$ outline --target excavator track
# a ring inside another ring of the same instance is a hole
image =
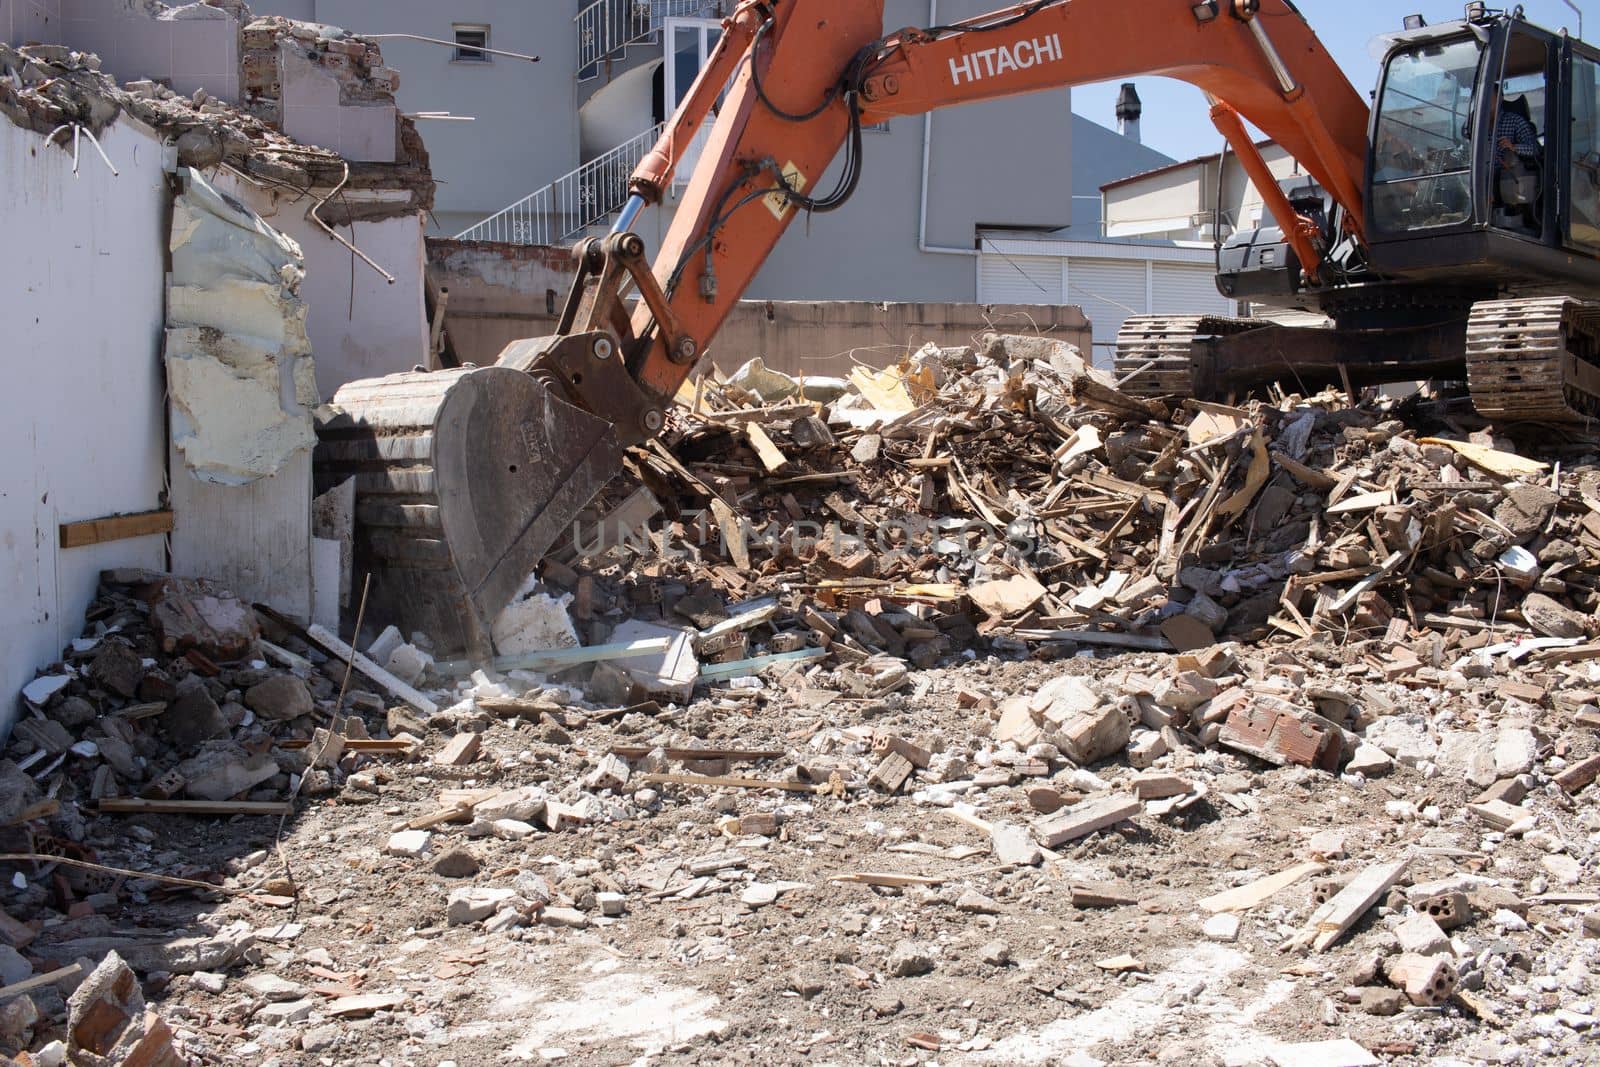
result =
[[[1483,301],[1473,305],[1467,329],[1466,358],[1469,389],[1474,405],[1482,416],[1499,421],[1572,422],[1600,417],[1600,304],[1567,297]]]
[[[1124,392],[1141,397],[1174,396],[1188,398],[1194,395],[1194,377],[1190,345],[1196,337],[1234,334],[1267,325],[1258,320],[1210,316],[1147,315],[1127,318],[1118,334],[1114,371]]]

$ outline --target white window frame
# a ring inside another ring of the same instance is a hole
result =
[[[493,54],[487,50],[492,47],[492,27],[488,24],[477,24],[464,23],[452,25],[452,39],[456,42],[451,61],[462,64],[485,64],[493,62]],[[460,36],[463,32],[474,33],[482,32],[483,42],[481,48],[474,46],[463,46],[460,42]],[[475,57],[464,56],[462,51],[476,51],[480,54]]]
[[[664,59],[664,112],[669,122],[681,103],[677,95],[677,59],[676,42],[678,29],[692,29],[699,31],[698,64],[696,71],[703,70],[715,45],[710,31],[716,31],[719,38],[723,28],[722,20],[714,19],[671,17],[663,21],[661,34]],[[690,146],[683,154],[675,171],[674,186],[681,189],[693,174],[696,163],[714,124],[708,120],[697,132]]]

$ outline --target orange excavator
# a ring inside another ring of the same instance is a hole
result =
[[[1269,379],[1369,382],[1465,376],[1480,411],[1498,419],[1570,420],[1600,413],[1600,306],[1584,300],[1600,296],[1600,52],[1475,2],[1463,19],[1432,27],[1414,15],[1390,39],[1374,109],[1348,81],[1290,0],[1032,0],[953,24],[884,33],[884,0],[742,0],[695,85],[630,181],[631,198],[611,234],[578,245],[578,272],[554,336],[512,343],[494,366],[400,375],[344,386],[319,420],[318,487],[356,478],[358,563],[371,577],[371,618],[403,618],[448,650],[488,659],[493,620],[597,491],[620,469],[622,451],[661,432],[673,397],[793,220],[848,201],[863,170],[863,127],[952,105],[1142,75],[1181,78],[1209,94],[1212,120],[1242,162],[1277,225],[1234,234],[1219,251],[1219,288],[1228,296],[1321,310],[1332,328],[1287,328],[1256,319],[1145,315],[1123,327],[1116,362],[1125,389],[1145,395],[1235,395]],[[642,210],[661,201],[679,160],[712,118],[715,122],[654,265],[631,227]],[[1289,151],[1321,189],[1286,194],[1246,130],[1246,120]],[[818,188],[843,150],[837,185]]]

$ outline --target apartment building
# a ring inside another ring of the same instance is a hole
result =
[[[442,235],[533,244],[565,244],[607,223],[622,199],[626,178],[695,78],[719,38],[726,0],[331,0],[255,0],[256,11],[335,24],[383,38],[386,60],[402,74],[397,98],[404,112],[420,116],[439,188],[433,230]],[[981,298],[983,232],[1040,233],[1070,226],[1099,234],[1101,184],[1173,162],[1136,140],[1072,114],[1069,89],[893,120],[867,133],[865,174],[855,198],[836,214],[798,219],[747,294],[750,298],[800,300],[973,301]],[[998,0],[887,0],[885,32],[906,26],[948,23],[996,9]],[[637,230],[656,242],[669,225],[691,158],[666,203],[640,220]]]

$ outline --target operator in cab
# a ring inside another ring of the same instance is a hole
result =
[[[1538,170],[1543,152],[1538,140],[1538,134],[1529,114],[1526,97],[1509,98],[1497,90],[1495,102],[1497,117],[1495,133],[1496,159],[1494,191],[1503,208],[1514,215],[1520,215],[1522,223],[1537,232],[1538,222],[1535,206],[1538,194]]]
[[[1501,167],[1511,167],[1514,159],[1519,159],[1527,165],[1535,165],[1542,154],[1536,129],[1527,113],[1527,102],[1522,98],[1507,100],[1501,95],[1498,100],[1499,113],[1496,132],[1499,160]]]

